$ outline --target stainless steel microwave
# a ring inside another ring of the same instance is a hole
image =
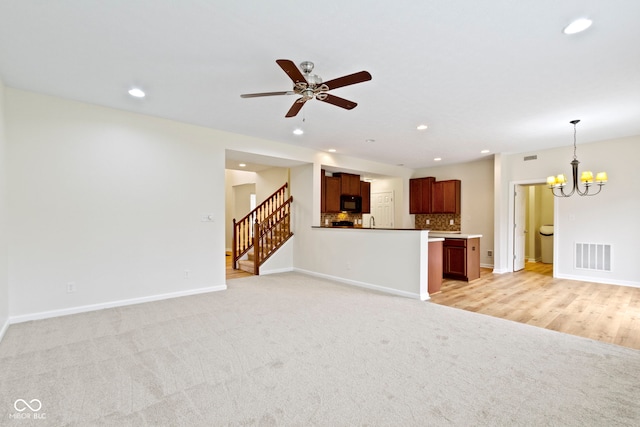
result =
[[[362,209],[362,200],[361,196],[340,195],[340,210],[343,212],[347,212],[360,213]]]

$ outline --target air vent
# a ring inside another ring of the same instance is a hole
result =
[[[587,243],[576,243],[575,258],[575,269],[581,269],[603,271],[611,271],[611,244]]]
[[[537,155],[529,155],[524,157],[524,161],[536,160],[537,159]]]

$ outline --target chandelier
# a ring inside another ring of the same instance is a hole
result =
[[[554,196],[559,197],[569,197],[576,193],[581,196],[590,196],[598,194],[608,179],[606,172],[598,172],[595,178],[595,182],[598,186],[598,191],[591,193],[590,192],[594,185],[594,179],[592,171],[584,171],[580,176],[580,180],[584,186],[584,190],[578,189],[578,168],[579,162],[576,153],[576,126],[581,120],[573,120],[569,122],[574,125],[574,156],[571,162],[573,179],[573,185],[570,192],[566,193],[564,189],[567,184],[567,180],[564,174],[560,174],[556,176],[549,176],[546,181]]]

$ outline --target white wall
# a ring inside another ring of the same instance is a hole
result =
[[[433,176],[438,180],[461,179],[461,233],[483,234],[480,241],[481,253],[480,261],[482,266],[493,266],[494,258],[489,256],[487,251],[494,251],[494,194],[493,190],[494,170],[494,164],[492,156],[478,161],[447,166],[421,169],[415,171],[413,177],[420,177]]]
[[[9,296],[8,273],[8,247],[7,242],[8,238],[7,215],[7,197],[6,174],[8,163],[6,159],[6,143],[4,118],[5,114],[4,107],[5,88],[1,79],[0,82],[0,341],[8,325],[9,317]]]
[[[289,169],[286,168],[275,167],[256,172],[256,206],[263,202],[276,191],[286,183],[288,183],[289,177]]]
[[[6,109],[10,191],[9,195],[10,247],[9,275],[10,315],[20,320],[92,306],[177,293],[186,293],[225,288],[224,244],[224,227],[224,146],[215,140],[221,138],[214,131],[160,119],[9,89],[6,93]],[[212,214],[215,222],[201,222],[201,214]],[[77,291],[67,294],[68,283],[73,283]]]
[[[610,181],[598,195],[591,197],[582,197],[575,195],[569,198],[555,198],[555,214],[554,229],[555,251],[554,274],[558,277],[617,284],[640,286],[640,265],[637,261],[637,242],[640,237],[640,225],[637,218],[640,207],[640,198],[632,190],[640,149],[640,136],[631,137],[589,144],[578,144],[577,154],[581,170],[608,171]],[[503,218],[496,233],[502,240],[498,243],[505,248],[509,248],[509,214],[513,201],[509,188],[515,183],[545,180],[546,176],[564,173],[570,177],[571,169],[569,164],[573,157],[573,146],[542,151],[510,155],[502,165],[502,179],[499,205],[505,210],[496,213],[496,217]],[[574,245],[579,242],[612,244],[613,271],[608,272],[574,269]],[[508,250],[501,254],[498,268],[508,271]],[[537,161],[523,161],[523,156],[537,154]]]

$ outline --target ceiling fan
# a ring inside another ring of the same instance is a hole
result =
[[[314,66],[313,62],[305,61],[300,64],[300,69],[290,60],[280,59],[275,61],[291,79],[294,83],[293,90],[289,91],[243,94],[239,96],[245,98],[284,95],[300,95],[301,97],[296,100],[285,116],[286,117],[292,117],[296,116],[303,106],[305,102],[313,98],[346,109],[350,110],[356,107],[357,103],[338,97],[327,92],[333,89],[367,81],[372,79],[370,72],[362,71],[324,82],[320,77],[312,73]]]

